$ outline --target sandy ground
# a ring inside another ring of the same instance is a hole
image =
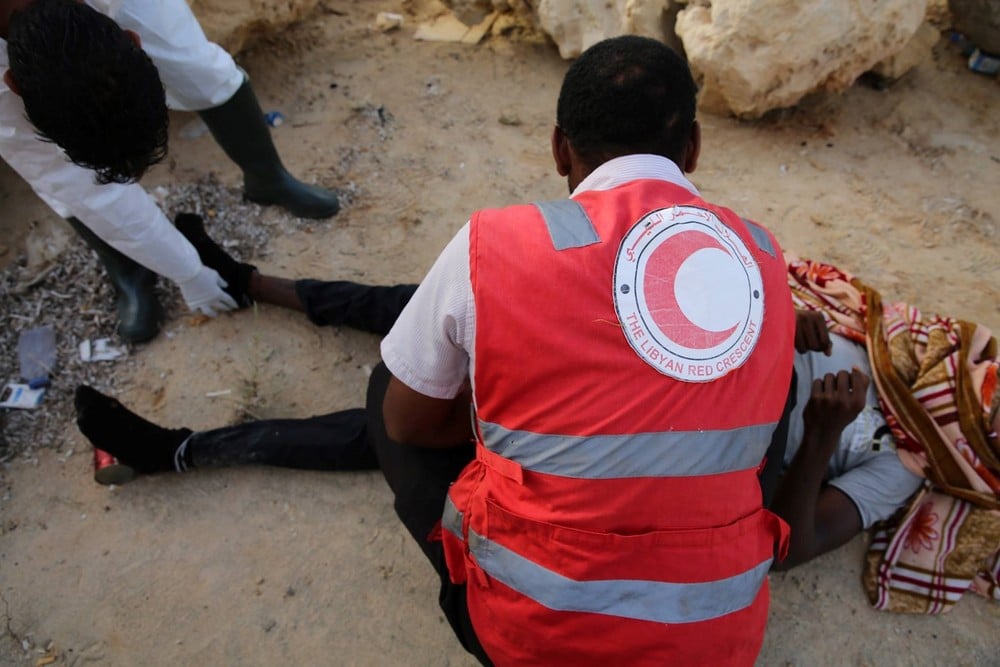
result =
[[[69,422],[61,440],[46,444],[35,459],[13,459],[2,471],[0,558],[0,663],[7,665],[88,665],[471,665],[436,608],[435,577],[394,517],[387,489],[378,474],[327,474],[252,468],[145,477],[111,490],[93,483],[87,443]],[[287,164],[306,179],[352,190],[350,205],[334,220],[298,224],[291,233],[274,233],[266,254],[253,258],[262,270],[290,277],[346,278],[375,282],[418,281],[473,208],[564,196],[566,187],[551,167],[548,144],[558,86],[566,65],[549,45],[496,40],[475,47],[414,42],[411,26],[391,35],[372,34],[367,27],[378,10],[402,9],[398,4],[337,0],[309,21],[242,57],[266,109],[281,109],[289,121],[273,133]],[[752,124],[704,115],[705,147],[695,181],[706,195],[772,227],[785,247],[850,269],[890,295],[1000,329],[1000,256],[996,212],[1000,207],[1000,85],[965,71],[959,56],[941,44],[934,58],[885,92],[858,85],[842,96],[820,96],[793,110]],[[229,424],[248,408],[261,416],[305,416],[361,404],[368,368],[378,360],[377,339],[347,330],[319,330],[295,314],[263,306],[196,326],[187,317],[171,321],[158,339],[138,349],[127,364],[108,364],[126,404],[163,425],[205,428]],[[969,595],[949,616],[933,618],[890,615],[869,610],[859,581],[863,539],[773,580],[773,605],[760,665],[1000,665],[1000,607]],[[185,140],[177,134],[193,116],[176,115],[169,161],[148,177],[147,187],[194,181],[211,171],[225,186],[238,184],[238,173],[208,136]],[[9,170],[0,164],[0,223],[8,253],[16,254],[27,221],[52,217]]]

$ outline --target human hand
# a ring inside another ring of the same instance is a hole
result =
[[[216,271],[204,265],[197,275],[186,281],[178,283],[179,288],[186,303],[191,310],[200,312],[210,317],[237,308],[237,304],[233,298],[223,290],[228,284]]]
[[[856,367],[850,372],[843,370],[836,374],[828,373],[822,378],[813,381],[810,398],[803,411],[804,426],[807,433],[821,434],[838,437],[845,427],[853,421],[865,406],[868,386],[871,379]]]
[[[795,348],[797,352],[802,353],[809,351],[820,351],[829,357],[832,352],[832,344],[823,314],[817,311],[795,310],[796,323],[795,332]]]

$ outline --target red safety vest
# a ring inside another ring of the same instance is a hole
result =
[[[781,250],[769,232],[668,182],[649,179],[561,201],[477,212],[470,221],[470,266],[476,313],[474,386],[478,455],[452,486],[442,520],[445,553],[452,581],[466,583],[470,616],[480,642],[497,665],[752,665],[762,643],[768,604],[766,577],[777,547],[783,551],[788,527],[763,507],[757,473],[787,395],[792,365],[794,318]]]

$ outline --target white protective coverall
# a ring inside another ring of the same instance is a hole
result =
[[[56,144],[40,140],[25,114],[23,101],[0,80],[0,156],[31,185],[35,192],[62,218],[74,216],[115,249],[153,271],[177,283],[189,307],[209,314],[230,309],[232,302],[219,285],[221,278],[202,264],[194,247],[180,234],[140,184],[98,184],[92,171],[71,163]],[[142,47],[156,65],[166,91],[167,105],[173,109],[195,111],[219,106],[229,100],[244,81],[245,74],[221,47],[208,41],[185,0],[86,0],[87,4],[116,21],[122,27],[139,33]],[[0,38],[0,74],[9,67],[6,41]]]

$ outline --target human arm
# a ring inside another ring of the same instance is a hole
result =
[[[869,379],[862,371],[855,369],[850,372],[829,373],[813,382],[810,397],[803,413],[804,431],[802,444],[780,483],[771,509],[789,524],[791,532],[788,554],[784,561],[775,565],[778,570],[789,569],[845,543],[862,530],[862,520],[854,503],[843,491],[823,483],[827,464],[837,448],[842,431],[863,410]]]
[[[215,270],[203,265],[196,276],[186,281],[177,283],[184,299],[189,309],[211,317],[230,310],[236,309],[238,305],[233,297],[224,290],[229,285]]]
[[[434,398],[415,391],[393,376],[390,380],[383,404],[383,415],[387,433],[391,440],[399,443],[432,448],[447,448],[465,444],[472,438],[471,415],[471,387],[467,382],[458,395],[451,399]]]
[[[795,348],[797,353],[804,353],[810,351],[823,352],[826,356],[830,356],[832,352],[832,343],[825,319],[819,311],[796,310],[795,315],[796,320],[795,335]]]
[[[118,192],[90,193],[85,186],[90,185],[99,191],[110,187],[89,183],[78,184],[84,186],[82,198],[66,206],[77,215],[77,230],[92,245],[100,241],[137,263],[174,281],[177,285],[189,309],[211,316],[237,307],[236,301],[224,290],[227,284],[215,270],[203,264],[193,246],[167,219],[145,191],[138,185],[113,187]],[[106,207],[95,209],[87,199],[88,193],[109,202]]]
[[[796,403],[798,379],[797,374],[793,368],[787,399],[781,417],[772,434],[771,441],[766,453],[763,467],[759,474],[764,506],[769,508],[772,504],[780,478],[780,474],[783,468],[791,416]]]
[[[381,346],[383,360],[392,375],[383,404],[383,414],[388,435],[397,442],[432,447],[447,447],[467,443],[472,436],[471,416],[470,351],[473,347],[474,310],[469,273],[469,232],[466,224],[443,251],[396,321]]]
[[[167,219],[151,197],[138,185],[98,185],[92,172],[69,162],[56,146],[38,139],[29,123],[23,116],[23,108],[16,95],[0,86],[0,154],[58,214],[64,217],[74,216],[103,241],[136,262],[177,283],[189,307],[209,315],[234,308],[236,304],[223,290],[217,273],[202,264],[194,248]]]
[[[176,283],[189,309],[210,316],[236,308],[237,304],[224,290],[226,284],[216,271],[203,264],[194,248],[165,216],[147,192],[139,185],[97,184],[92,173],[64,160],[52,165],[52,170],[41,174],[38,182],[29,181],[36,190],[57,212],[64,207],[98,237],[119,252],[152,271]]]

